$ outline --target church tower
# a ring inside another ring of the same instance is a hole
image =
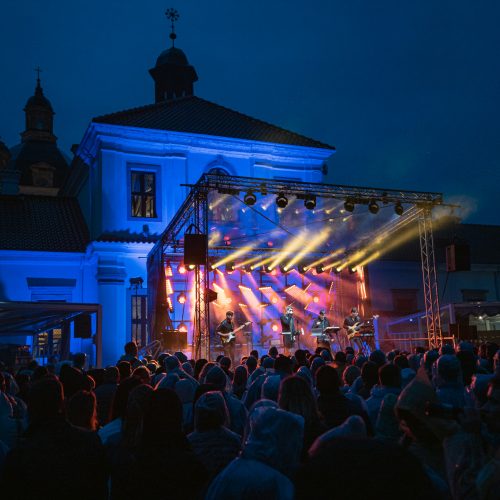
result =
[[[189,63],[185,53],[181,50],[175,47],[175,40],[177,36],[175,32],[175,23],[178,19],[179,15],[175,9],[169,9],[165,12],[167,17],[171,22],[171,29],[170,38],[172,42],[172,46],[168,49],[162,52],[157,59],[155,67],[149,70],[150,73],[155,82],[155,102],[157,103],[193,95],[193,85],[198,79],[195,69]]]

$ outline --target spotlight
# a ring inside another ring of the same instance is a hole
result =
[[[179,274],[185,274],[186,272],[186,268],[183,263],[179,264],[177,270]]]
[[[395,206],[394,209],[395,213],[399,216],[403,216],[402,215],[404,211],[404,208],[401,203],[401,202],[398,201]]]
[[[277,197],[276,200],[276,205],[280,208],[285,208],[288,204],[288,197],[287,199],[283,192],[280,192]]]
[[[344,209],[349,212],[353,212],[355,207],[355,205],[352,199],[347,199],[344,203]]]
[[[230,274],[234,272],[235,268],[235,263],[233,262],[229,262],[231,263],[227,263],[225,267],[227,273]]]
[[[349,273],[353,274],[357,272],[357,270],[356,266],[349,266]]]
[[[266,265],[264,268],[264,269],[266,273],[270,273],[274,270],[273,269],[271,265]]]
[[[369,211],[373,214],[377,214],[379,210],[379,207],[375,200],[371,200],[368,206]]]
[[[316,266],[315,269],[317,274],[320,274],[324,272],[325,270],[324,266],[320,264],[321,265]]]
[[[181,322],[178,327],[178,330],[181,332],[187,332],[187,327],[185,323],[183,322]]]
[[[304,204],[305,208],[309,210],[313,210],[316,206],[316,196],[314,195],[307,195],[304,200]]]
[[[333,267],[335,268],[332,268],[334,274],[340,274],[342,271],[343,270],[337,267]]]
[[[308,268],[308,266],[304,264],[299,264],[298,267],[298,272],[301,274],[305,274],[307,272]]]
[[[194,270],[196,266],[194,264],[190,264],[188,267],[189,270]]]
[[[279,327],[277,323],[275,322],[273,322],[271,327],[274,332],[278,331]]]
[[[186,300],[186,296],[184,292],[182,292],[178,295],[177,300],[180,304],[185,304]]]
[[[272,295],[270,299],[271,303],[273,304],[277,304],[279,299],[277,295]]]
[[[168,277],[172,277],[173,275],[173,270],[171,265],[168,261],[165,267],[165,276]]]
[[[282,274],[287,274],[290,270],[285,264],[281,264],[280,263],[279,268]]]
[[[244,199],[245,205],[252,206],[256,203],[256,198],[255,194],[251,191],[249,191],[245,194]]]

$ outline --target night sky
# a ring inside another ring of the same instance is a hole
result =
[[[175,3],[156,0],[134,1],[99,0],[43,1],[3,0],[0,5],[0,136],[10,147],[19,142],[19,134],[24,128],[23,106],[35,88],[35,66],[42,66],[42,85],[56,112],[55,129],[61,147],[68,153],[71,144],[79,142],[91,117],[154,102],[153,82],[148,73],[160,52],[169,46],[169,27],[163,11],[172,6],[180,11],[177,46],[183,49],[199,75],[194,94],[220,104],[336,146],[337,152],[330,163],[329,181],[337,183],[445,192],[447,200],[464,202],[469,209],[468,222],[500,225],[500,212],[497,203],[500,181],[500,134],[498,123],[500,112],[500,2],[496,0],[341,1],[253,0],[186,0]]]

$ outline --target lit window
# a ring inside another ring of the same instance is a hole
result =
[[[156,208],[156,190],[155,173],[151,172],[133,171],[131,173],[131,213],[132,217],[149,218],[153,218],[157,217]]]

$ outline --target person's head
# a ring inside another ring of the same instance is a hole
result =
[[[188,359],[186,355],[181,351],[178,351],[174,353],[174,356],[177,357],[177,358],[181,364],[188,361]]]
[[[310,384],[305,381],[302,377],[294,376],[289,376],[281,381],[278,398],[278,404],[281,409],[300,415],[304,418],[306,425],[317,422],[319,420],[316,402]]]
[[[394,357],[393,362],[393,363],[401,369],[409,368],[409,364],[408,360],[406,356],[401,354],[399,354]]]
[[[145,366],[139,366],[133,370],[132,376],[139,379],[143,384],[150,384],[151,380],[151,375],[149,369]]]
[[[195,361],[194,374],[193,376],[198,380],[202,369],[208,362],[208,360],[204,358],[202,358]]]
[[[276,346],[271,346],[269,349],[268,353],[269,357],[276,359],[278,355],[278,350]]]
[[[262,385],[261,390],[261,399],[276,401],[278,400],[279,391],[281,380],[280,376],[276,375],[272,375],[267,377],[266,377]]]
[[[248,374],[247,367],[244,365],[241,365],[237,366],[234,372],[233,385],[236,386],[245,386],[248,378]]]
[[[224,392],[228,385],[228,378],[224,371],[218,366],[213,366],[207,374],[204,381],[208,384],[213,384],[214,388],[217,390]]]
[[[346,360],[346,354],[342,351],[337,351],[334,356],[334,360],[336,364],[345,364]]]
[[[125,344],[124,349],[126,355],[134,357],[137,357],[138,353],[138,349],[137,345],[135,341],[130,341]]]
[[[231,364],[231,360],[229,357],[225,356],[220,360],[220,362],[219,363],[222,369],[227,372],[228,371],[230,370]]]
[[[216,363],[212,362],[208,362],[206,363],[205,363],[200,372],[198,379],[199,383],[202,384],[206,383],[206,378],[208,373],[213,367],[217,366]]]
[[[80,352],[73,355],[73,365],[74,367],[79,369],[83,369],[85,365],[87,357],[85,353]]]
[[[144,414],[150,402],[153,392],[153,388],[148,385],[142,384],[133,388],[130,392],[127,403],[125,416],[122,427],[124,443],[129,446],[136,446],[140,443]]]
[[[170,356],[164,359],[164,365],[166,372],[166,373],[173,372],[179,369],[180,367],[180,363],[179,359],[175,356]]]
[[[84,388],[84,378],[82,372],[78,370],[78,369],[67,364],[64,364],[61,368],[60,376],[60,380],[64,387],[64,393],[67,398],[69,398],[78,391]]]
[[[34,371],[32,379],[33,381],[34,382],[43,378],[49,375],[49,371],[47,367],[45,366],[38,366]]]
[[[319,316],[321,320],[325,318],[325,312],[324,310],[320,310],[319,312]]]
[[[248,374],[251,374],[256,370],[258,361],[256,357],[252,356],[249,356],[246,361],[245,364],[247,368],[248,372]]]
[[[234,312],[230,310],[226,312],[226,318],[228,321],[232,321],[232,320],[234,316]]]
[[[454,355],[447,354],[439,357],[436,363],[436,368],[438,383],[457,383],[462,381],[461,365],[459,359]]]
[[[172,389],[164,388],[159,388],[154,391],[144,414],[143,429],[143,444],[150,444],[161,445],[167,448],[176,447],[180,443],[184,443],[185,438],[182,433],[183,410],[181,401],[178,396]]]
[[[344,384],[348,386],[351,386],[357,378],[361,375],[361,371],[358,367],[354,365],[350,365],[345,368],[342,376]]]
[[[140,379],[133,377],[129,377],[121,381],[114,395],[113,401],[111,407],[110,421],[119,418],[123,418],[126,414],[128,399],[130,392],[136,387],[141,384]]]
[[[401,381],[400,368],[393,364],[388,363],[379,368],[378,372],[380,385],[386,387],[401,388]]]
[[[361,354],[357,354],[355,357],[354,362],[353,364],[359,368],[361,369],[363,366],[368,360],[368,359],[365,355]]]
[[[115,384],[119,383],[120,377],[120,373],[117,367],[113,366],[110,366],[105,369],[104,374],[104,383],[111,384]]]
[[[363,382],[364,386],[369,389],[374,385],[378,383],[378,366],[374,363],[370,361],[365,362],[361,369],[361,375]]]
[[[352,307],[350,313],[351,317],[353,317],[353,318],[357,316],[358,316],[358,309],[356,307]]]
[[[297,349],[295,352],[294,356],[297,362],[298,367],[303,366],[307,366],[308,364],[307,360],[306,353],[305,351],[301,349]]]
[[[276,359],[274,363],[274,368],[275,372],[279,372],[287,374],[291,374],[292,372],[292,364],[291,359],[285,356],[281,355],[279,355]]]
[[[293,315],[293,308],[292,306],[288,306],[287,308],[286,306],[285,313],[288,315]]]
[[[122,380],[127,379],[125,378],[131,377],[130,376],[132,372],[132,368],[130,362],[126,361],[120,361],[117,365],[117,366],[119,373],[119,379]]]
[[[386,357],[383,351],[377,349],[370,353],[369,357],[369,361],[372,361],[380,367],[384,365],[386,362]]]
[[[340,385],[340,381],[337,370],[333,367],[329,365],[323,365],[317,370],[316,375],[316,387],[320,394],[321,395],[329,395],[338,393]]]
[[[28,411],[30,423],[61,416],[64,414],[64,393],[62,384],[54,377],[46,377],[32,384],[28,401]]]
[[[74,394],[69,400],[67,407],[67,415],[69,422],[73,425],[87,430],[94,431],[97,429],[97,423],[96,400],[94,392],[82,390]]]
[[[203,432],[216,429],[226,425],[229,421],[229,413],[222,393],[218,391],[207,391],[199,397],[194,405],[194,420],[195,430],[198,432]]]
[[[253,350],[250,352],[250,356],[253,357],[258,360],[259,358],[259,354],[257,350]]]

